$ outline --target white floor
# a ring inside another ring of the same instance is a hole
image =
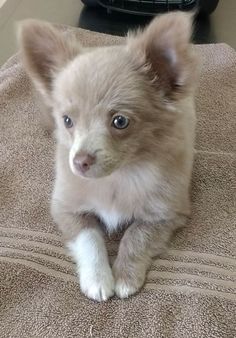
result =
[[[4,0],[0,0],[0,66],[12,55],[17,51],[17,47],[15,35],[15,24],[16,22],[26,18],[37,18],[53,22],[76,26],[77,26],[80,12],[83,5],[80,0]]]

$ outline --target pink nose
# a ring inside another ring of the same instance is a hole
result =
[[[95,163],[95,156],[93,156],[89,154],[84,153],[80,153],[74,156],[73,163],[76,169],[81,172],[84,173],[89,170],[91,166]]]

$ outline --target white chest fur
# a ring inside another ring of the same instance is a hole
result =
[[[109,210],[103,209],[99,209],[101,210],[97,210],[97,214],[106,226],[109,232],[115,231],[119,225],[124,224],[126,220],[124,220],[124,215],[116,210],[113,209]]]

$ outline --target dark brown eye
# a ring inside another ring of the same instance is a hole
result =
[[[69,116],[65,115],[63,116],[64,122],[64,124],[66,128],[70,128],[73,127],[73,123],[71,118]]]
[[[126,117],[122,115],[118,115],[114,117],[112,123],[113,127],[115,127],[117,129],[124,129],[128,127],[129,123],[129,119]]]

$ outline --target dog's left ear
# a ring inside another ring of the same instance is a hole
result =
[[[164,96],[168,98],[173,99],[193,88],[195,80],[197,64],[195,55],[192,47],[190,43],[190,39],[192,34],[192,22],[193,14],[178,12],[172,12],[155,18],[147,28],[142,32],[137,33],[135,36],[129,36],[127,42],[127,47],[131,52],[140,70],[148,75],[154,85],[163,92]]]
[[[54,79],[59,71],[71,60],[80,53],[81,48],[77,41],[71,36],[67,36],[62,32],[58,30],[51,24],[37,20],[30,19],[21,22],[18,26],[18,40],[20,47],[23,63],[27,72],[32,79],[36,87],[46,99],[50,100],[50,95]]]

